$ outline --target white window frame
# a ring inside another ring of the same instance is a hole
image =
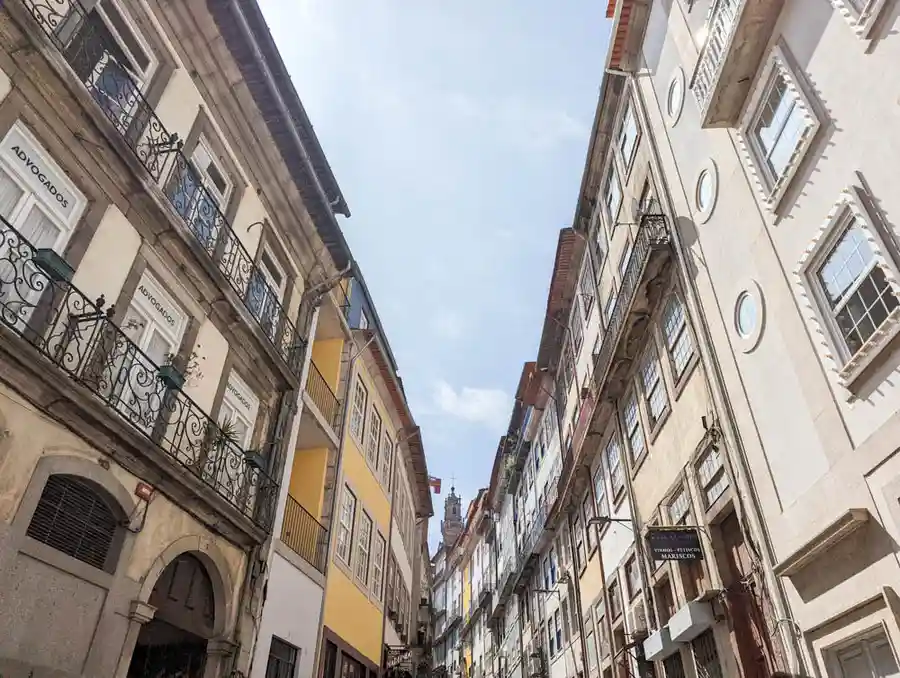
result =
[[[221,165],[218,158],[212,151],[212,146],[205,137],[201,135],[191,155],[191,162],[195,171],[200,175],[203,186],[218,202],[218,209],[224,212],[233,188],[233,183],[228,173]],[[208,171],[208,167],[202,167],[197,161],[198,151],[208,156],[210,165],[214,165],[226,184],[224,191],[220,191],[211,178]]]
[[[621,411],[622,423],[629,453],[632,463],[637,463],[647,452],[648,444],[643,427],[640,414],[640,407],[636,391],[632,388],[622,400]],[[635,440],[639,441],[639,449],[636,449]]]
[[[900,299],[900,272],[889,255],[887,247],[859,189],[853,185],[843,191],[800,260],[794,272],[803,315],[816,333],[824,335],[827,345],[817,344],[821,357],[836,375],[839,385],[849,389],[855,380],[900,331],[900,307],[894,308],[883,323],[855,354],[850,353],[817,280],[817,271],[842,236],[849,220],[856,219],[868,236],[876,265],[881,267],[891,291]]]
[[[381,439],[383,430],[383,418],[379,413],[377,407],[373,404],[370,410],[368,418],[368,431],[366,435],[365,452],[366,459],[373,470],[377,473],[380,467],[380,448],[382,441]]]
[[[612,491],[610,504],[617,502],[623,493],[626,485],[624,475],[625,471],[622,465],[622,451],[621,444],[616,435],[612,435],[607,442],[604,448],[604,465],[608,470],[610,478],[610,486]],[[615,447],[616,454],[614,466],[610,453]],[[616,477],[620,482],[619,488],[616,485]]]
[[[669,296],[663,308],[661,323],[662,334],[676,384],[685,373],[695,353],[693,337],[687,319],[687,311],[683,300],[674,290]],[[680,322],[670,327],[668,323],[669,311],[676,303],[680,310]],[[687,342],[688,350],[684,355],[683,363],[679,364],[676,350],[682,341]]]
[[[664,418],[669,407],[669,398],[658,350],[651,333],[651,340],[644,353],[640,362],[639,373],[649,425],[651,431]],[[650,381],[650,369],[655,370],[655,381]],[[660,393],[661,400],[654,400],[654,396]],[[654,413],[654,402],[656,402],[659,410]]]
[[[135,61],[134,56],[128,48],[127,43],[116,28],[114,22],[110,20],[105,8],[112,4],[132,33],[135,40],[147,55],[148,65],[144,72],[140,73],[133,72],[130,67],[128,71],[137,83],[140,90],[144,91],[150,82],[158,67],[159,63],[154,51],[146,40],[133,19],[120,2],[112,0],[100,0],[94,8],[105,24],[107,28],[116,40],[118,48],[128,56],[131,61]],[[124,68],[126,64],[121,64]]]
[[[335,538],[335,554],[338,559],[349,567],[351,563],[353,548],[355,518],[356,514],[357,500],[355,493],[350,489],[349,485],[345,484],[341,500],[340,513],[338,517],[338,529]],[[349,512],[349,521],[346,515],[348,499],[350,501]]]
[[[353,398],[351,405],[350,422],[350,433],[359,445],[363,446],[363,440],[366,428],[366,411],[368,407],[368,389],[362,379],[358,374],[354,387]],[[357,397],[362,392],[362,401],[361,408],[358,402]]]
[[[629,96],[625,103],[617,137],[617,147],[619,152],[626,177],[630,174],[634,161],[642,133],[641,127],[636,114],[634,103]],[[634,134],[631,149],[626,153],[625,145],[628,139],[626,124],[630,119],[633,124]]]
[[[392,461],[394,450],[394,443],[391,437],[387,431],[387,427],[383,425],[380,458],[379,462],[380,466],[380,475],[382,483],[390,493],[390,485]]]
[[[608,221],[609,227],[609,232],[612,233],[615,229],[624,199],[621,179],[615,162],[610,157],[610,162],[608,163],[606,180],[602,183],[602,193],[601,198],[603,205],[603,211]],[[614,180],[618,188],[618,202],[613,211],[608,202],[610,194],[609,190]]]
[[[364,585],[368,585],[370,574],[372,542],[374,527],[374,522],[370,515],[363,508],[359,513],[357,529],[356,558],[356,562],[354,567],[356,579]]]
[[[259,412],[260,402],[258,398],[252,390],[236,371],[232,370],[226,382],[218,419],[219,423],[223,424],[226,420],[237,421],[242,421],[246,427],[244,439],[235,441],[236,445],[244,450],[249,449],[253,436]],[[229,384],[248,400],[249,413],[240,401],[238,396],[232,394],[229,388]]]
[[[747,165],[763,204],[769,210],[776,211],[821,126],[818,110],[812,103],[811,95],[807,93],[804,82],[792,65],[794,61],[783,43],[778,43],[772,49],[754,85],[743,117],[737,132],[742,157]],[[783,78],[787,88],[796,98],[796,104],[805,116],[806,126],[788,164],[780,177],[770,178],[764,161],[760,160],[760,153],[753,131],[777,74]]]
[[[699,455],[694,465],[697,486],[702,495],[703,507],[708,510],[730,487],[730,480],[725,467],[723,452],[716,445],[710,445]]]

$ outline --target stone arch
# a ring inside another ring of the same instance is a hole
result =
[[[52,475],[60,474],[81,477],[95,484],[104,490],[118,504],[115,508],[125,516],[131,515],[137,505],[134,497],[110,471],[95,460],[77,455],[52,453],[46,454],[39,459],[32,473],[21,502],[20,502],[13,520],[14,524],[27,524],[48,478]]]
[[[223,554],[213,542],[197,536],[186,536],[178,539],[169,545],[153,562],[142,580],[138,600],[149,605],[150,597],[157,582],[167,567],[180,555],[187,554],[194,556],[203,564],[211,581],[213,592],[214,615],[213,638],[223,638],[229,635],[230,629],[231,612],[233,605],[231,598],[232,585],[228,563]]]

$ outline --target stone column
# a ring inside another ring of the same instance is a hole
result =
[[[207,642],[207,653],[203,676],[203,678],[221,678],[225,675],[224,672],[228,667],[229,660],[234,653],[236,648],[236,644],[226,639],[214,639]]]
[[[151,621],[155,617],[156,607],[140,600],[132,600],[130,608],[128,628],[116,671],[115,678],[126,678],[138,636],[143,625]]]

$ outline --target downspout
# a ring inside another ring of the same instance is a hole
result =
[[[343,456],[346,438],[345,426],[349,409],[349,395],[353,374],[353,369],[357,359],[362,353],[374,340],[376,335],[374,333],[357,352],[353,353],[353,343],[351,339],[350,357],[343,392],[343,398],[341,410],[341,421],[339,442],[335,467],[334,486],[332,493],[330,508],[331,523],[325,551],[325,561],[326,565],[325,584],[318,618],[321,628],[318,632],[313,664],[317,673],[320,664],[324,625],[323,617],[329,578],[331,568],[328,565],[335,535],[334,524],[335,510],[343,464]]]
[[[775,559],[772,541],[754,483],[741,433],[736,423],[736,416],[729,397],[723,374],[718,362],[710,328],[703,312],[693,313],[694,324],[703,340],[699,349],[705,348],[711,359],[704,362],[712,377],[712,381],[725,416],[725,424],[734,443],[734,454],[739,464],[744,483],[748,490],[748,499],[752,509],[755,527],[759,532],[770,572]],[[772,573],[775,592],[773,603],[781,617],[794,621],[790,614],[791,609],[782,580]],[[796,634],[788,631],[790,650],[794,655],[799,674],[807,675],[805,658]],[[687,270],[688,252],[677,228],[670,229],[679,262],[679,272]],[[688,275],[681,275],[690,292],[694,310],[701,309],[699,289],[694,278]],[[645,123],[649,120],[646,103],[634,75],[630,74],[630,78],[633,82],[642,116]],[[647,134],[657,169],[661,167],[659,148],[654,133]],[[675,214],[673,199],[667,183],[661,180],[661,192],[665,197],[669,213]],[[740,504],[744,503],[738,490],[737,497]],[[703,248],[698,239],[698,247]]]

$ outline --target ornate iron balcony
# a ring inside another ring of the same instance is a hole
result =
[[[320,523],[301,505],[292,496],[288,495],[283,524],[281,538],[286,545],[303,558],[320,572],[325,574],[328,530]]]
[[[190,233],[232,288],[292,373],[300,377],[306,342],[288,317],[278,293],[254,261],[220,210],[217,198],[208,190],[199,174],[182,151],[177,135],[169,133],[142,94],[140,86],[131,73],[129,62],[94,9],[88,12],[77,0],[23,0],[24,5],[65,59],[77,77],[142,165],[156,182],[164,181],[164,193]]]
[[[0,218],[0,323],[25,341],[77,384],[85,388],[141,435],[146,437],[175,462],[213,489],[223,499],[266,530],[271,528],[279,486],[262,467],[265,456],[240,448],[227,426],[220,426],[183,391],[170,366],[160,366],[144,353],[125,331],[112,322],[113,308],[106,308],[103,296],[93,302],[69,281],[71,270],[52,250],[38,250],[4,219]]]
[[[647,214],[641,218],[639,231],[629,257],[624,275],[610,320],[606,327],[601,346],[594,360],[594,383],[601,389],[605,383],[612,360],[620,341],[623,329],[652,251],[669,247],[670,238],[666,217],[661,214]]]

